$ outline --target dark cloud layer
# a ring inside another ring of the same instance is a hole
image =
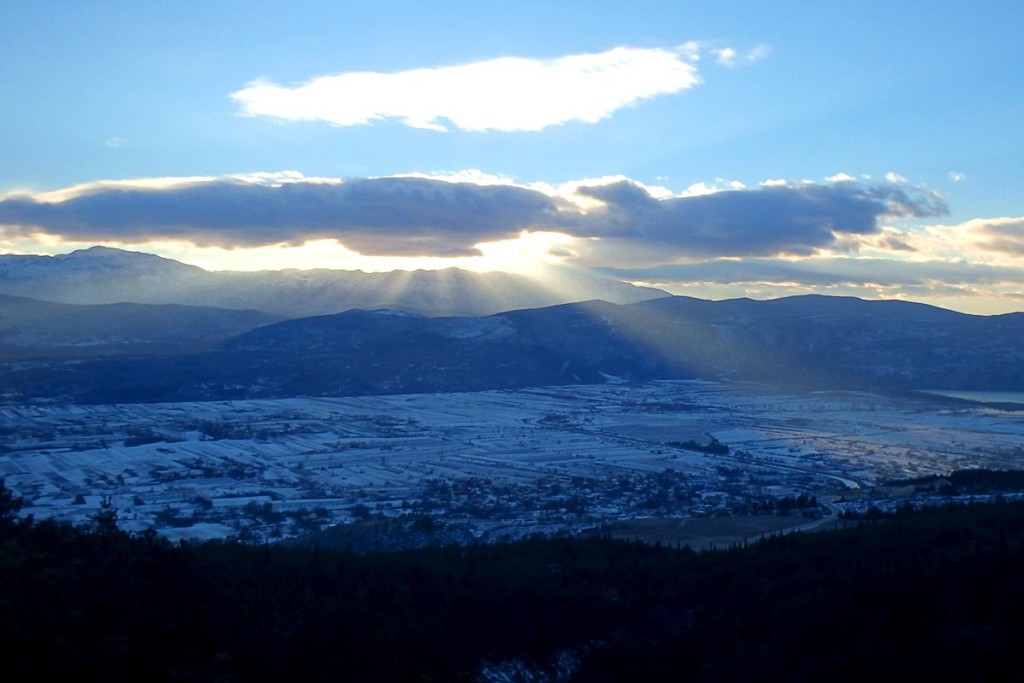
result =
[[[0,201],[0,223],[36,228],[71,239],[140,241],[165,238],[184,238],[203,246],[250,247],[281,243],[299,244],[309,239],[336,238],[357,251],[371,255],[449,255],[469,252],[469,247],[478,242],[509,237],[546,220],[545,216],[556,210],[551,199],[540,193],[516,187],[450,183],[416,178],[357,179],[339,184],[300,182],[271,186],[228,180],[202,182],[166,189],[132,188],[101,189],[62,202],[46,203],[18,197]]]
[[[923,216],[943,214],[947,210],[941,199],[930,193],[891,185],[866,186],[850,183],[771,187],[755,190],[736,190],[692,197],[656,200],[641,188],[627,181],[612,185],[580,188],[580,193],[604,202],[605,208],[588,214],[581,227],[596,236],[638,239],[648,243],[658,243],[679,255],[700,256],[752,256],[784,253],[807,254],[835,243],[835,233],[867,234],[878,231],[881,216]]]
[[[791,186],[729,191],[694,197],[655,199],[642,186],[629,182],[579,187],[579,194],[602,203],[587,213],[542,193],[521,187],[448,182],[418,178],[356,179],[341,183],[294,182],[273,186],[230,180],[207,181],[160,189],[134,187],[98,188],[62,202],[43,202],[26,196],[0,200],[0,225],[18,226],[23,232],[42,231],[73,240],[141,242],[158,239],[186,239],[203,246],[246,247],[285,243],[298,244],[310,239],[333,238],[366,255],[450,255],[470,253],[475,243],[515,237],[523,230],[557,230],[579,237],[599,237],[660,250],[667,259],[682,256],[764,256],[782,253],[808,254],[836,242],[836,234],[864,234],[878,231],[881,216],[921,216],[945,213],[941,199],[928,192],[894,184],[867,186],[854,183]]]

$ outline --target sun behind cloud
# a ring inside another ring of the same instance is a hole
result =
[[[501,271],[533,276],[539,274],[544,266],[562,263],[575,238],[561,233],[523,231],[517,238],[476,244],[479,255],[448,258],[444,257],[415,257],[366,256],[348,248],[335,239],[310,240],[299,245],[280,244],[249,248],[197,247],[187,242],[173,241],[146,243],[145,249],[179,261],[211,270],[251,271],[291,269],[309,270],[314,269],[359,270],[370,272],[386,272],[396,270],[436,270],[453,267],[478,272]],[[56,247],[58,252],[91,245],[63,243]],[[133,245],[116,244],[127,249]]]

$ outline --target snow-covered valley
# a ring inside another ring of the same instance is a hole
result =
[[[657,516],[687,517],[768,512],[782,498],[827,497],[834,501],[885,481],[975,467],[1017,468],[1024,457],[1024,413],[934,399],[833,391],[796,394],[750,384],[668,381],[637,385],[613,384],[447,394],[85,406],[29,405],[0,407],[0,478],[26,501],[25,513],[82,523],[110,504],[123,528],[137,532],[152,527],[172,538],[282,538],[358,519],[402,516],[457,521],[485,539],[577,530],[619,520]]]

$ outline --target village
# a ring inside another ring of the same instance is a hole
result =
[[[0,407],[0,477],[26,504],[23,513],[85,525],[101,511],[114,510],[120,527],[133,533],[153,529],[171,539],[235,538],[253,542],[273,541],[363,520],[401,519],[423,528],[458,527],[464,539],[500,540],[536,534],[576,533],[632,519],[779,515],[813,520],[885,504],[865,496],[882,482],[981,467],[1008,469],[1019,466],[1024,435],[1022,413],[924,396],[896,398],[857,392],[790,392],[747,384],[667,381],[638,385],[616,383],[472,393],[120,405],[14,405]]]

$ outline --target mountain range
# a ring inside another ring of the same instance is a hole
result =
[[[157,305],[129,303],[86,305],[60,303],[0,294],[0,360],[39,358],[77,358],[131,354],[176,353],[201,350],[215,343],[281,319],[276,316],[261,312],[170,304]]]
[[[977,317],[916,303],[819,296],[803,296],[767,301],[740,299],[713,302],[685,297],[664,297],[623,305],[597,300],[478,316],[434,317],[400,310],[358,310],[272,322],[211,343],[197,351],[89,359],[25,361],[0,365],[0,386],[6,400],[42,399],[89,403],[196,400],[465,391],[547,385],[673,379],[734,380],[807,387],[879,390],[958,389],[1024,391],[1024,313]]]
[[[89,305],[128,302],[143,304],[169,304],[260,311],[281,319],[338,313],[352,309],[394,308],[428,315],[472,316],[593,299],[627,303],[669,295],[661,290],[631,285],[614,279],[568,268],[548,267],[542,280],[501,272],[475,272],[458,269],[376,272],[321,269],[244,272],[232,271],[209,271],[159,256],[104,247],[94,247],[56,256],[0,255],[0,294],[64,303]]]

